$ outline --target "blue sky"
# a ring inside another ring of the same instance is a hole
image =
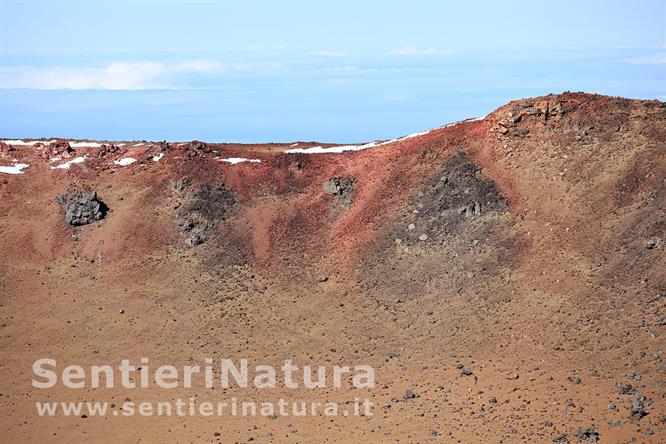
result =
[[[570,90],[642,98],[666,100],[666,1],[178,1],[0,1],[0,138],[66,137],[70,138],[233,141],[246,142],[314,140],[346,143],[391,138],[469,117],[481,116],[512,99]]]

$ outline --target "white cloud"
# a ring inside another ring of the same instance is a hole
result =
[[[626,63],[638,65],[661,65],[666,64],[666,52],[662,52],[658,53],[648,55],[636,57],[625,60]]]
[[[269,52],[278,51],[282,51],[287,49],[285,46],[281,45],[268,45],[252,44],[248,46],[247,45],[246,50],[251,51]]]
[[[401,55],[415,55],[419,53],[419,51],[417,48],[409,46],[403,46],[405,47],[396,48],[393,52],[394,54]]]
[[[334,66],[325,68],[325,71],[339,73],[349,73],[360,72],[361,70],[362,69],[355,65],[346,65],[342,66]]]
[[[400,55],[410,56],[417,55],[428,55],[445,54],[449,54],[453,52],[450,50],[443,50],[431,47],[426,48],[422,49],[411,46],[402,46],[404,47],[397,48],[392,51],[393,54]]]
[[[319,50],[311,54],[314,55],[320,56],[324,57],[342,57],[347,56],[351,54],[350,51],[346,50]]]
[[[176,74],[190,74],[215,72],[224,69],[217,61],[205,59],[195,59],[171,63],[147,61],[133,62],[112,62],[105,66],[95,67],[50,66],[43,67],[27,66],[0,66],[0,89],[15,89],[19,88],[36,89],[94,89],[127,90],[148,89],[169,87],[166,77]]]

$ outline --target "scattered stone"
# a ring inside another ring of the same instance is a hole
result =
[[[552,440],[553,443],[560,444],[568,443],[569,442],[568,438],[566,434],[562,433],[554,437]]]
[[[104,218],[107,208],[98,198],[96,192],[88,188],[75,188],[62,195],[58,195],[56,199],[61,207],[61,211],[64,213],[66,222],[74,226],[86,225]]]
[[[420,241],[424,241],[428,239],[428,235],[426,234],[422,234],[419,237],[419,239]]]
[[[323,274],[318,274],[316,278],[318,282],[322,283],[327,281],[329,277]]]
[[[621,426],[623,423],[624,422],[620,419],[610,419],[609,421],[608,419],[608,424],[612,426]]]
[[[608,409],[616,411],[619,411],[619,408],[613,402],[609,402],[608,405]]]
[[[580,378],[578,377],[570,377],[568,378],[571,383],[577,385],[581,383],[582,382]]]
[[[473,370],[469,367],[463,367],[461,371],[461,375],[468,376],[474,375],[473,374]]]
[[[187,245],[192,246],[194,246],[202,244],[204,241],[202,237],[196,234],[189,238],[185,241]]]
[[[630,384],[616,384],[616,387],[618,391],[618,394],[622,395],[631,394],[635,393],[636,389],[635,387],[634,387]]]
[[[647,415],[647,413],[645,410],[646,402],[646,398],[641,394],[639,390],[636,390],[632,399],[630,409],[630,416],[632,420],[637,421]]]
[[[592,442],[597,442],[599,439],[599,434],[595,429],[594,427],[584,429],[580,429],[577,434],[578,439],[586,440]]]
[[[418,398],[420,395],[416,393],[409,389],[408,388],[405,392],[404,398],[405,400]]]

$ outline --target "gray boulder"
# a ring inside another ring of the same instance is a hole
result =
[[[99,200],[95,191],[87,188],[77,188],[69,191],[63,195],[58,195],[56,199],[60,205],[66,221],[69,225],[77,226],[85,225],[103,219],[106,213],[107,208],[102,201]]]

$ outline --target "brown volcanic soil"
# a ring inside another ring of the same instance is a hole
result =
[[[2,437],[8,442],[549,442],[563,434],[576,443],[578,430],[595,427],[601,442],[664,442],[666,436],[665,340],[666,336],[666,104],[569,93],[512,102],[479,121],[468,121],[367,150],[337,154],[283,154],[289,145],[128,144],[100,159],[95,148],[78,148],[76,155],[91,154],[87,161],[65,170],[51,170],[39,147],[19,147],[0,155],[0,165],[10,165],[13,158],[30,165],[22,175],[0,174],[0,329]],[[46,356],[59,360],[59,366],[113,364],[146,356],[153,368],[161,364],[203,364],[205,357],[249,359],[251,364],[281,365],[286,358],[300,365],[369,364],[376,369],[377,386],[371,390],[207,389],[36,389],[31,387],[33,361]],[[194,396],[199,400],[250,399],[324,399],[342,401],[368,396],[375,404],[373,417],[302,418],[156,417],[38,417],[34,401],[155,401]],[[110,209],[104,220],[75,229],[67,225],[54,198],[73,184],[91,186]],[[646,397],[644,418],[631,420],[632,394],[620,394],[616,385],[630,384]],[[334,177],[353,179],[353,189],[344,196],[326,194],[322,183]],[[194,230],[209,224],[203,244],[189,247],[181,227],[191,215]],[[243,157],[261,159],[261,163],[227,164],[214,158]],[[111,161],[128,155],[140,161],[122,168]],[[459,364],[472,368],[473,375],[462,376]],[[157,163],[149,159],[160,150],[167,154]],[[186,187],[173,186],[182,177],[190,178]],[[420,396],[404,400],[407,388]]]

